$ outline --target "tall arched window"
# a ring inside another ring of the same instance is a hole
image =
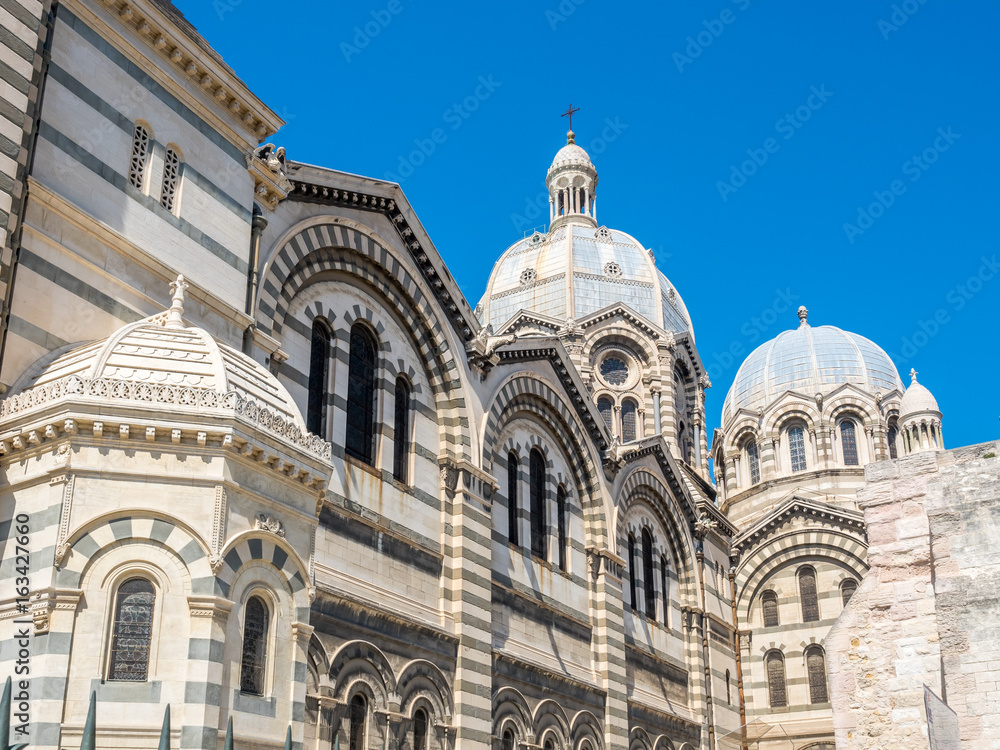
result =
[[[898,434],[898,428],[894,425],[890,425],[887,436],[889,457],[893,459],[898,458],[896,445]]]
[[[533,555],[544,560],[547,555],[547,525],[545,515],[545,461],[539,449],[533,449],[530,455],[529,464],[530,484],[531,550]]]
[[[413,730],[413,750],[427,750],[427,740],[428,718],[426,711],[423,709],[419,709],[414,713]]]
[[[366,750],[365,745],[365,741],[367,714],[367,700],[364,695],[358,693],[351,700],[349,712],[349,750]]]
[[[822,649],[818,644],[810,647],[805,651],[811,704],[824,703],[829,701],[826,676],[825,657]]]
[[[501,750],[514,750],[515,741],[513,731],[508,728],[503,731],[502,738]]]
[[[629,533],[628,540],[628,569],[630,592],[630,606],[632,610],[637,610],[637,593],[636,582],[635,559],[636,550],[635,549],[635,536]]]
[[[132,578],[121,584],[116,595],[108,680],[143,682],[147,680],[155,596],[151,582],[144,578]]]
[[[518,531],[519,515],[518,485],[519,479],[519,460],[516,454],[512,451],[507,456],[508,520],[508,533],[509,543],[513,545],[519,545],[519,535]]]
[[[857,589],[858,583],[853,579],[845,579],[840,585],[843,605],[846,606]]]
[[[757,484],[760,480],[760,472],[759,451],[757,443],[751,439],[746,446],[746,452],[749,471],[750,484]]]
[[[848,466],[855,466],[859,464],[859,459],[855,424],[851,421],[844,420],[840,427],[844,464]]]
[[[726,699],[727,705],[731,705],[731,674],[730,670],[726,670],[725,678],[726,684]]]
[[[637,434],[637,422],[636,418],[637,412],[637,408],[635,402],[627,398],[622,404],[622,408],[621,412],[622,418],[622,442],[627,442],[636,440]]]
[[[326,437],[326,421],[329,381],[330,344],[332,336],[329,325],[323,318],[317,317],[313,322],[311,337],[310,364],[308,388],[307,430],[321,437]]]
[[[169,147],[165,149],[163,175],[161,185],[160,204],[167,210],[173,212],[179,189],[181,161],[179,154],[174,148]]]
[[[665,626],[669,626],[668,618],[669,604],[669,579],[667,559],[665,555],[661,557],[661,593],[663,604],[663,610],[662,621]]]
[[[762,593],[761,600],[762,612],[764,627],[775,627],[779,625],[778,606],[776,594],[772,589]]]
[[[804,439],[804,432],[802,427],[795,426],[788,430],[788,435],[791,470],[795,472],[803,471],[807,468]]]
[[[152,136],[147,127],[141,123],[136,123],[134,127],[129,169],[129,181],[131,185],[141,191],[145,186],[145,179],[148,165]]]
[[[811,622],[820,620],[818,604],[816,577],[815,569],[807,566],[802,568],[798,572],[798,580],[803,622]]]
[[[767,653],[765,660],[770,706],[774,708],[787,707],[787,700],[785,676],[784,657],[780,651],[775,650]]]
[[[347,423],[345,449],[348,454],[370,465],[374,463],[374,430],[376,383],[377,377],[376,358],[377,346],[373,337],[366,327],[360,324],[355,324],[350,333],[350,345],[347,408]]]
[[[557,530],[558,546],[558,560],[559,568],[564,571],[567,569],[567,547],[568,543],[567,534],[567,521],[566,514],[567,512],[566,491],[561,484],[557,490]]]
[[[603,396],[598,399],[597,406],[604,421],[609,430],[612,430],[613,412],[613,404],[611,399],[605,396]]]
[[[269,608],[259,596],[252,596],[247,602],[245,607],[242,650],[241,673],[241,692],[255,695],[263,695],[266,670],[266,657],[269,623]]]
[[[656,601],[654,580],[653,576],[654,572],[653,567],[653,541],[651,533],[647,528],[643,528],[641,534],[643,550],[642,549],[644,583],[645,605],[646,613],[648,617],[655,620],[656,614]]]
[[[405,483],[407,479],[407,472],[410,449],[410,386],[405,377],[399,376],[396,380],[394,394],[394,449],[393,476],[397,481]]]

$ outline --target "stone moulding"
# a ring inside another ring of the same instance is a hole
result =
[[[131,402],[138,405],[145,404],[171,405],[228,412],[240,420],[295,446],[299,449],[327,461],[332,459],[332,444],[304,430],[287,414],[269,408],[237,390],[222,392],[214,389],[151,383],[109,378],[88,379],[73,374],[55,381],[25,390],[0,402],[0,421],[18,416],[62,399],[73,400],[79,399],[90,400]],[[3,440],[0,444],[0,454],[10,450]]]

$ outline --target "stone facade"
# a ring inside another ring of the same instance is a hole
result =
[[[837,748],[927,747],[929,736],[924,690],[929,689],[957,714],[962,748],[1000,748],[1000,635],[996,621],[1000,610],[1000,567],[995,554],[1000,504],[998,442],[945,451],[919,453],[866,466],[866,487],[857,494],[869,534],[869,573],[826,639],[832,657],[829,665]],[[956,747],[939,735],[937,748]]]

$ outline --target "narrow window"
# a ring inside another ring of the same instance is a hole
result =
[[[547,738],[544,743],[543,750],[555,750],[553,741],[551,738]]]
[[[655,620],[656,614],[656,602],[654,581],[653,558],[653,541],[651,533],[647,528],[643,528],[641,534],[643,550],[642,549],[643,561],[644,589],[646,601],[645,603],[646,613],[648,617]]]
[[[502,737],[502,743],[501,750],[514,750],[514,734],[510,728],[504,730]]]
[[[897,449],[896,444],[898,433],[898,428],[894,425],[889,427],[887,438],[888,440],[888,445],[889,457],[893,459],[897,458]]]
[[[663,614],[662,618],[664,626],[669,626],[668,618],[669,598],[668,594],[669,590],[669,580],[667,560],[666,556],[661,556],[661,592],[663,603]]]
[[[129,170],[129,181],[136,189],[143,190],[145,182],[145,177],[148,165],[151,137],[149,132],[144,125],[137,123],[134,128]]]
[[[519,513],[518,490],[519,461],[517,456],[512,450],[507,456],[508,520],[508,536],[510,545],[519,545],[518,525],[519,521],[518,517]]]
[[[632,610],[637,610],[637,596],[635,566],[635,536],[629,533],[628,540],[628,569],[630,592],[630,606]]]
[[[557,512],[558,560],[559,568],[565,572],[567,569],[567,547],[568,541],[567,537],[566,500],[566,491],[561,484],[557,490]]]
[[[763,593],[761,598],[764,627],[775,627],[779,625],[778,606],[776,593],[772,590],[768,590]]]
[[[309,379],[308,389],[307,429],[314,434],[326,438],[326,413],[328,397],[329,377],[330,345],[331,336],[329,327],[324,319],[318,317],[313,320],[311,343]]]
[[[854,579],[845,579],[841,584],[841,592],[843,605],[846,607],[857,588],[858,584]]]
[[[547,527],[545,515],[545,465],[541,452],[533,448],[529,459],[531,518],[531,549],[533,555],[544,560],[547,555]]]
[[[760,480],[760,473],[759,452],[757,443],[751,440],[747,445],[746,450],[751,484],[757,484]]]
[[[394,398],[395,403],[394,418],[394,452],[393,475],[396,480],[405,483],[407,479],[407,468],[410,450],[409,438],[410,432],[410,391],[409,382],[401,376],[396,379]]]
[[[419,709],[415,712],[413,726],[413,750],[426,750],[427,746],[427,739],[428,719],[426,711]]]
[[[784,660],[780,651],[770,651],[765,658],[765,662],[770,703],[771,708],[787,707]]]
[[[811,622],[820,620],[818,605],[816,578],[815,570],[810,567],[804,567],[798,572],[799,585],[803,622]]]
[[[113,635],[108,680],[143,682],[147,680],[155,594],[151,581],[143,578],[133,578],[122,583],[116,595],[115,614],[112,631]]]
[[[636,414],[636,405],[634,401],[630,400],[625,400],[622,405],[622,442],[634,441],[637,435]]]
[[[726,682],[726,699],[727,705],[731,705],[731,674],[730,670],[726,670],[726,674],[725,678]]]
[[[247,601],[244,620],[241,671],[241,692],[260,696],[264,694],[264,680],[266,668],[266,654],[269,623],[269,614],[267,606],[260,597],[254,596]]]
[[[850,466],[855,466],[859,464],[858,450],[856,436],[856,431],[854,423],[850,421],[845,421],[841,423],[841,435],[844,460],[844,464]]]
[[[350,344],[347,409],[347,423],[345,449],[348,454],[370,465],[374,463],[374,426],[376,383],[376,344],[370,333],[361,324],[357,324],[351,329]]]
[[[807,467],[805,454],[804,437],[804,430],[800,427],[793,427],[788,432],[790,457],[791,461],[791,468],[793,472],[804,471]]]
[[[349,741],[349,750],[365,750],[365,734],[367,715],[367,700],[362,694],[356,694],[352,699],[350,704],[349,719],[349,730],[350,734]]]
[[[161,185],[161,193],[160,202],[163,208],[169,211],[173,212],[179,185],[180,159],[178,154],[172,147],[165,150],[163,177]]]
[[[600,413],[609,431],[612,430],[613,410],[612,402],[610,398],[602,396],[597,403]]]
[[[810,701],[813,704],[829,702],[827,685],[824,653],[821,647],[813,646],[806,650],[806,662],[810,694]]]

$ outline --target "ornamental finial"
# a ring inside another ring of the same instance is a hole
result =
[[[808,312],[807,308],[804,306],[800,306],[798,309],[797,314],[800,321],[800,328],[808,326],[807,320]]]
[[[183,320],[185,292],[189,285],[185,280],[183,275],[178,275],[176,281],[170,283],[171,292],[173,292],[172,303],[167,315],[166,327],[175,328],[184,328]]]
[[[917,371],[913,368],[912,367],[910,373],[911,381],[911,385],[917,383],[917,377],[918,371]]]

